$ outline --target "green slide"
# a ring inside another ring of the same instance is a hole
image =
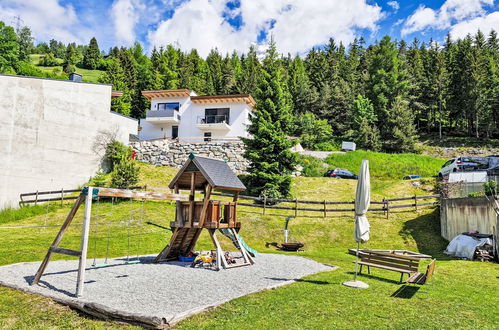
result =
[[[238,243],[232,232],[228,229],[219,229],[222,234],[230,239],[232,239],[231,240],[236,248],[239,248]],[[256,257],[258,253],[255,249],[253,249],[247,245],[241,236],[237,234],[240,241],[243,247],[249,252],[251,256]]]

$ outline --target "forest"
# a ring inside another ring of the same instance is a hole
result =
[[[201,95],[218,94],[250,94],[257,100],[257,107],[269,108],[268,104],[262,105],[269,93],[269,88],[279,93],[278,104],[271,105],[278,111],[289,112],[291,120],[286,120],[285,132],[289,136],[299,136],[305,148],[331,150],[336,142],[346,138],[356,141],[361,148],[378,151],[395,152],[413,152],[419,136],[432,135],[438,138],[444,136],[466,136],[484,139],[499,137],[499,47],[497,33],[493,30],[485,34],[480,31],[463,39],[452,39],[449,34],[443,43],[396,40],[386,36],[370,45],[360,38],[346,46],[331,39],[327,44],[299,55],[279,54],[272,38],[266,53],[258,53],[255,46],[243,53],[222,54],[214,48],[206,58],[201,58],[196,50],[184,51],[172,45],[152,49],[148,54],[139,42],[130,47],[114,47],[106,51],[101,50],[96,39],[92,38],[88,45],[64,44],[56,39],[34,45],[30,30],[27,26],[16,30],[0,21],[0,73],[64,79],[77,68],[103,70],[98,82],[113,84],[113,89],[122,91],[125,96],[112,100],[112,110],[137,118],[143,118],[149,107],[148,101],[140,94],[142,90],[188,88]],[[39,65],[51,66],[62,62],[64,72],[56,74],[42,71],[30,61],[30,54],[43,54]],[[279,79],[267,79],[268,70],[279,73]]]

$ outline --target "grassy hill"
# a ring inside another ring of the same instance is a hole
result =
[[[429,208],[416,212],[412,209],[392,212],[388,221],[382,213],[369,213],[372,228],[371,239],[366,245],[372,248],[407,249],[429,254],[437,258],[435,281],[428,294],[416,293],[413,297],[397,298],[390,296],[400,287],[397,283],[399,274],[381,270],[372,270],[372,276],[361,278],[371,286],[369,290],[356,290],[344,287],[340,283],[353,278],[353,257],[345,252],[353,246],[353,218],[351,213],[339,213],[323,218],[322,214],[302,212],[290,224],[290,239],[305,243],[305,251],[297,254],[322,262],[339,266],[337,270],[311,275],[291,285],[239,298],[212,310],[195,316],[180,323],[178,328],[331,328],[492,328],[496,326],[497,314],[491,306],[497,306],[499,285],[496,278],[497,264],[454,260],[442,254],[447,242],[440,237],[438,209]],[[141,235],[141,254],[157,253],[166,245],[171,232],[155,225],[167,226],[175,211],[174,204],[167,202],[122,202],[114,205],[102,201],[93,207],[94,216],[102,223],[112,222],[113,236],[110,243],[110,257],[136,253],[137,238]],[[53,303],[48,299],[0,287],[0,328],[44,327],[91,328],[116,327],[116,324],[85,317],[65,307]],[[0,265],[20,262],[41,260],[58,227],[10,230],[0,229]],[[265,247],[265,242],[282,241],[284,220],[290,211],[270,210],[263,216],[260,208],[240,207],[237,215],[243,226],[240,233],[248,244],[263,253],[283,253]],[[355,181],[303,177],[293,179],[293,196],[309,200],[353,200]],[[403,180],[372,177],[373,199],[428,193]],[[68,206],[49,208],[49,213],[39,211],[4,222],[2,226],[61,224],[69,209]],[[141,164],[141,185],[165,186],[178,170]],[[92,227],[89,256],[93,257],[95,243],[97,257],[105,257],[107,226]],[[80,226],[73,226],[65,236],[62,247],[78,248]],[[127,231],[126,222],[132,220],[132,252],[127,249]],[[211,249],[210,238],[203,232],[198,249]],[[82,216],[81,210],[76,217],[78,223]],[[377,170],[372,162],[371,171]]]
[[[58,58],[57,61],[61,64],[57,66],[43,66],[39,65],[41,58],[45,55],[41,54],[31,54],[30,57],[33,65],[34,65],[39,69],[45,72],[51,73],[55,73],[59,75],[62,74],[63,70],[62,66],[63,60]],[[100,70],[90,70],[77,67],[75,72],[83,76],[83,81],[97,83],[99,78],[104,72]]]

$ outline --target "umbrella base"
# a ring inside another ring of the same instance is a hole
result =
[[[349,281],[348,281],[341,283],[344,285],[349,287],[361,289],[365,289],[369,288],[369,286],[368,284],[361,281],[353,280]]]

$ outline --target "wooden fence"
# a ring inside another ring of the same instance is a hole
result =
[[[322,213],[323,217],[327,217],[327,213],[348,212],[354,212],[354,207],[355,201],[317,201],[293,199],[277,199],[264,197],[258,197],[243,195],[239,195],[239,199],[256,202],[257,203],[238,202],[238,205],[262,209],[262,214],[266,214],[267,210],[271,209],[282,210],[289,210],[294,211],[294,216],[298,216],[298,211],[305,211]],[[415,196],[396,198],[385,198],[381,201],[371,201],[371,205],[370,212],[384,212],[388,219],[391,210],[395,209],[412,208],[416,211],[422,207],[438,205],[440,201],[427,201],[433,199],[439,199],[441,195],[435,195]],[[66,190],[62,189],[57,191],[45,191],[21,194],[19,204],[22,206],[28,204],[36,204],[40,202],[59,201],[62,203],[66,200],[74,200],[78,196],[65,196],[65,194],[80,193],[81,189]],[[129,189],[159,190],[166,190],[171,191],[169,188],[159,187],[136,186]],[[225,197],[233,197],[233,195],[213,192],[211,195]],[[275,205],[278,203],[292,203],[294,206],[289,206]],[[305,207],[298,204],[312,205],[316,205],[321,207]],[[39,198],[47,195],[57,195],[53,197]],[[35,196],[34,198],[26,200],[24,198],[30,196]],[[411,201],[410,203],[400,204],[398,203]],[[332,206],[338,206],[333,209]]]

